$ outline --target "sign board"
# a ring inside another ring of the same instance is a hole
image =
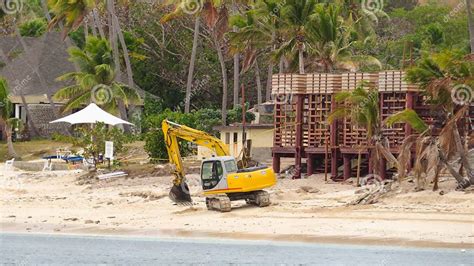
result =
[[[111,141],[106,141],[105,144],[105,155],[104,157],[109,159],[113,159],[113,142]]]

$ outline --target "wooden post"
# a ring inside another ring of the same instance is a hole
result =
[[[350,178],[351,176],[351,155],[349,154],[345,154],[343,155],[344,173],[344,180],[346,180]]]
[[[303,144],[303,114],[304,96],[302,95],[296,95],[297,102],[296,109],[296,134],[295,157],[295,168],[296,170],[293,179],[300,179],[301,177],[302,160]]]
[[[327,183],[328,179],[328,167],[329,151],[329,140],[330,142],[329,138],[326,138],[325,145],[325,173],[324,171],[325,176],[325,180]]]
[[[307,175],[309,176],[313,174],[314,172],[314,155],[312,154],[308,154],[307,157]]]
[[[356,185],[358,188],[360,185],[360,176],[361,168],[362,150],[360,146],[358,154],[357,168],[357,172]]]
[[[337,123],[336,119],[331,123],[330,128],[330,138],[331,158],[331,178],[333,179],[337,178],[337,127]],[[337,105],[334,99],[334,95],[335,94],[331,95],[331,112],[335,111],[337,107]]]
[[[280,155],[275,153],[273,155],[273,169],[276,174],[280,173]]]

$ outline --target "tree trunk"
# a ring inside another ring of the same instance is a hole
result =
[[[266,87],[265,98],[267,102],[271,100],[271,88],[272,88],[271,84],[272,80],[273,70],[274,65],[272,60],[269,60],[269,63],[267,73],[267,80]],[[272,42],[273,44],[276,37],[275,31],[273,31],[272,34]],[[272,50],[273,52],[276,48],[275,45],[272,46]]]
[[[88,17],[86,15],[86,19],[84,21],[84,33],[86,40],[87,38],[89,33],[88,20],[87,22]]]
[[[102,26],[101,23],[100,17],[96,8],[94,8],[93,13],[94,21],[95,23],[95,27],[98,29],[100,37],[103,39],[106,39],[104,31]]]
[[[462,173],[462,169],[463,165],[466,170],[468,178],[469,179],[471,184],[474,184],[474,172],[468,158],[468,150],[463,146],[462,141],[457,125],[455,125],[454,130],[454,138],[456,145],[456,147],[460,155],[461,159],[461,165],[460,174]]]
[[[115,27],[116,34],[117,34],[122,47],[122,52],[123,50],[125,64],[127,73],[128,83],[128,84],[130,88],[134,88],[135,86],[133,77],[133,73],[129,54],[120,25],[117,17],[114,12],[112,15],[113,18],[115,23],[114,27]]]
[[[222,79],[222,87],[223,85],[222,92],[222,124],[225,125],[227,124],[227,101],[228,93],[227,89],[228,83],[227,70],[225,65],[225,61],[221,46],[219,42],[215,36],[213,36],[214,41],[216,48],[221,69]]]
[[[255,61],[255,74],[257,89],[257,101],[258,105],[261,105],[262,103],[262,85],[261,81],[260,72],[259,66],[257,61]]]
[[[114,18],[114,0],[107,0],[107,5],[109,29],[109,41],[112,47],[115,69],[115,80],[122,83],[122,75],[119,49],[117,39],[117,27],[114,25],[118,22]],[[128,117],[123,101],[119,99],[117,101],[118,109],[119,107],[120,118],[127,121]],[[130,133],[130,127],[127,125],[123,125],[124,132]]]
[[[53,117],[55,121],[59,116],[59,115],[56,111],[56,106],[53,100],[53,95],[49,94],[45,94],[48,99],[49,105],[50,106],[54,116]],[[42,0],[41,3],[42,8],[43,7],[44,15],[49,24],[50,21],[51,23],[51,16],[49,13],[48,6],[46,2],[46,0]],[[63,129],[63,133],[66,135],[71,136],[72,134],[71,128],[66,125],[62,125],[61,128]],[[38,72],[37,69],[35,72],[38,77],[39,81],[40,79],[41,86],[47,86],[46,82],[43,78]],[[68,36],[67,38],[66,36],[66,45],[68,48],[72,46],[71,41]],[[74,64],[74,68],[79,72],[79,68],[75,62]],[[61,22],[60,27],[62,31],[63,26]]]
[[[471,0],[466,0],[466,6],[468,18],[468,22],[470,39],[471,54],[473,54],[474,52],[474,18],[472,12]]]
[[[304,48],[302,47],[300,47],[298,51],[299,61],[299,74],[305,74],[304,59]]]
[[[191,57],[188,72],[186,88],[185,103],[185,113],[189,113],[190,111],[190,106],[191,94],[192,84],[194,72],[196,56],[198,43],[200,27],[200,17],[196,15],[195,23],[193,40],[193,44]]]
[[[5,128],[6,130],[6,139],[7,143],[8,151],[9,156],[13,158],[18,158],[18,156],[15,150],[13,145],[12,136],[13,130],[11,126],[6,122]]]
[[[91,26],[90,26],[92,31],[92,35],[95,37],[97,37],[96,20],[95,22],[93,11],[89,16],[91,20]]]
[[[234,108],[238,106],[239,104],[239,85],[240,73],[239,66],[240,68],[240,63],[239,59],[240,57],[239,53],[235,53],[233,59],[233,104]],[[235,0],[233,0],[232,3],[233,15],[237,14],[237,6],[235,2]],[[235,25],[233,28],[233,32],[237,32],[239,30],[238,29]]]
[[[285,61],[284,57],[281,57],[279,61],[279,74],[280,74],[284,73],[285,69]]]
[[[439,149],[439,153],[440,161],[443,163],[450,173],[456,180],[458,184],[458,188],[466,188],[470,186],[471,185],[470,180],[466,179],[462,176],[450,165],[449,164],[447,157],[442,150],[438,148]]]

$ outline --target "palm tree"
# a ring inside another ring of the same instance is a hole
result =
[[[49,25],[50,29],[56,26],[62,22],[63,27],[63,36],[65,39],[66,35],[72,31],[77,30],[84,20],[87,15],[96,5],[96,0],[67,1],[68,0],[48,0],[48,5],[50,8],[50,10],[54,15]]]
[[[193,37],[193,43],[187,79],[185,95],[185,113],[189,113],[190,109],[190,105],[192,85],[193,78],[196,59],[198,42],[199,38],[199,34],[201,21],[200,14],[195,15],[195,21]],[[175,9],[172,13],[168,14],[161,19],[161,22],[164,23],[168,22],[170,20],[175,18],[183,13],[186,6],[186,1],[179,0],[181,1],[175,1],[171,3],[175,5]],[[200,11],[198,6],[197,9],[196,13]]]
[[[463,148],[456,145],[456,125],[465,115],[468,108],[465,106],[458,111],[445,125],[438,136],[433,135],[433,127],[428,126],[418,115],[414,110],[407,109],[391,116],[385,122],[389,127],[396,123],[408,123],[418,134],[411,135],[405,139],[400,149],[400,153],[398,157],[398,177],[399,181],[403,180],[406,175],[406,171],[411,159],[411,149],[414,144],[416,147],[414,172],[418,190],[422,190],[426,182],[426,175],[433,174],[433,190],[438,190],[438,181],[439,175],[445,167],[457,181],[459,190],[468,187],[473,182],[464,177],[452,167],[450,163],[456,155],[456,152],[460,150],[462,158]],[[468,175],[473,175],[468,160],[463,160],[468,171]]]
[[[469,29],[470,41],[471,54],[474,54],[474,20],[472,12],[471,0],[466,0],[466,6],[468,18],[468,25]]]
[[[216,49],[221,69],[223,93],[222,100],[222,122],[225,126],[227,123],[227,110],[228,82],[227,69],[225,65],[225,60],[222,41],[224,33],[227,31],[228,17],[227,9],[223,1],[219,0],[193,1],[194,0],[173,0],[169,2],[175,6],[174,11],[166,15],[160,21],[164,23],[177,18],[185,14],[190,14],[202,17],[211,32],[211,38]],[[196,20],[194,35],[192,54],[190,62],[190,67],[188,73],[188,81],[187,83],[185,100],[190,102],[190,98],[192,82],[192,76],[194,68],[197,45],[197,39],[199,35],[197,31],[199,20]]]
[[[315,12],[318,1],[316,0],[288,0],[281,10],[282,18],[282,26],[281,30],[285,40],[283,44],[276,52],[276,57],[279,58],[286,55],[297,54],[298,62],[298,69],[300,74],[305,74],[305,62],[304,57],[307,50],[311,45],[311,41],[313,37]]]
[[[395,157],[389,152],[388,145],[388,141],[382,133],[382,125],[380,121],[380,111],[379,94],[377,90],[372,88],[368,89],[365,88],[365,84],[364,82],[352,91],[346,91],[340,92],[335,95],[335,101],[339,103],[339,107],[331,113],[328,118],[328,122],[331,123],[336,119],[347,118],[357,127],[366,129],[366,139],[368,147],[370,164],[372,164],[375,174],[381,175],[381,170],[380,166],[383,159],[384,158],[392,163],[396,164],[398,163]]]
[[[79,66],[80,71],[68,73],[57,78],[61,81],[74,81],[76,84],[60,89],[53,97],[59,100],[68,100],[62,111],[68,111],[81,106],[90,102],[94,102],[111,112],[116,112],[119,106],[119,102],[123,102],[125,106],[132,104],[139,104],[140,98],[135,90],[122,83],[116,81],[116,74],[114,66],[114,60],[112,54],[112,50],[108,41],[97,37],[89,36],[86,40],[85,48],[82,50],[77,47],[69,48],[70,60]]]
[[[404,142],[407,151],[416,140],[417,146],[418,161],[425,159],[422,153],[430,149],[436,151],[427,153],[432,157],[432,161],[440,161],[456,179],[460,188],[464,188],[474,183],[474,170],[469,163],[467,156],[468,152],[465,148],[469,129],[469,122],[466,113],[473,100],[474,76],[474,63],[464,59],[464,54],[459,51],[452,50],[434,54],[425,54],[418,65],[408,70],[407,75],[408,82],[419,84],[423,92],[428,97],[428,101],[443,115],[440,119],[442,123],[439,136],[431,136],[432,129],[425,124],[420,126],[420,120],[414,112],[405,111],[390,118],[387,122],[391,124],[398,122],[407,122],[421,134],[424,139],[412,137]],[[466,170],[468,178],[465,178],[453,170],[448,161],[454,159],[459,159]],[[417,177],[422,173],[428,173],[430,169],[423,168],[420,161],[415,169]],[[434,177],[436,190],[437,171]],[[418,126],[415,127],[413,121],[418,121]],[[464,133],[465,138],[460,137]],[[409,156],[404,154],[405,158]]]
[[[334,5],[317,5],[315,11],[313,37],[312,44],[309,51],[310,55],[316,59],[312,60],[316,70],[322,71],[327,73],[339,69],[354,71],[358,70],[362,66],[377,66],[380,70],[382,67],[381,62],[372,56],[364,55],[353,55],[352,48],[357,40],[352,37],[354,33],[358,33],[354,25],[350,25],[342,19],[341,12],[341,7]]]
[[[14,158],[19,158],[14,148],[12,139],[13,129],[20,128],[21,122],[19,119],[11,117],[13,112],[13,105],[8,98],[8,94],[9,92],[7,83],[4,78],[0,77],[0,120],[5,121],[7,139],[8,155]]]
[[[63,32],[64,39],[71,31],[77,30],[83,23],[85,18],[92,12],[96,23],[100,23],[97,10],[104,5],[104,1],[86,0],[73,1],[61,0],[48,0],[48,5],[51,11],[54,15],[49,25],[50,29],[61,23],[64,25]],[[105,4],[109,17],[109,40],[116,51],[114,54],[118,63],[119,59],[117,37],[122,49],[126,68],[129,87],[133,88],[135,85],[133,79],[133,75],[129,53],[126,45],[119,21],[115,13],[115,6],[113,0],[107,0]],[[105,37],[102,28],[99,24],[97,26],[99,30],[101,37]],[[116,64],[117,73],[120,73],[120,64]]]

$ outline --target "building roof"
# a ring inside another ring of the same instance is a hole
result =
[[[19,38],[15,36],[9,36],[0,38],[0,48],[3,54],[8,60],[3,68],[0,68],[0,75],[6,78],[10,86],[12,96],[20,96],[21,94],[31,96],[42,96],[46,94],[53,94],[61,88],[68,85],[67,83],[56,81],[56,78],[66,73],[75,71],[74,66],[68,59],[67,44],[62,40],[60,32],[49,32],[38,38],[24,37],[23,39],[28,51],[24,50]],[[38,74],[43,78],[44,86],[42,83]],[[3,57],[2,61],[6,60]]]
[[[12,36],[0,37],[0,61],[4,62],[5,66],[0,68],[0,75],[6,78],[10,87],[10,100],[15,103],[21,103],[20,95],[25,95],[26,103],[48,103],[46,95],[52,95],[62,88],[71,84],[70,83],[56,81],[57,77],[67,73],[75,71],[74,64],[69,61],[69,55],[67,51],[67,44],[62,38],[60,32],[48,32],[40,37],[22,37],[28,51],[24,51],[20,39],[16,36]],[[139,95],[143,98],[146,92],[135,85]],[[44,83],[44,87],[40,78],[38,74],[42,77]],[[122,74],[123,79],[126,80],[126,74]],[[65,101],[54,101],[57,103],[62,103]],[[156,96],[150,94],[154,99]],[[36,68],[38,73],[35,72]]]

